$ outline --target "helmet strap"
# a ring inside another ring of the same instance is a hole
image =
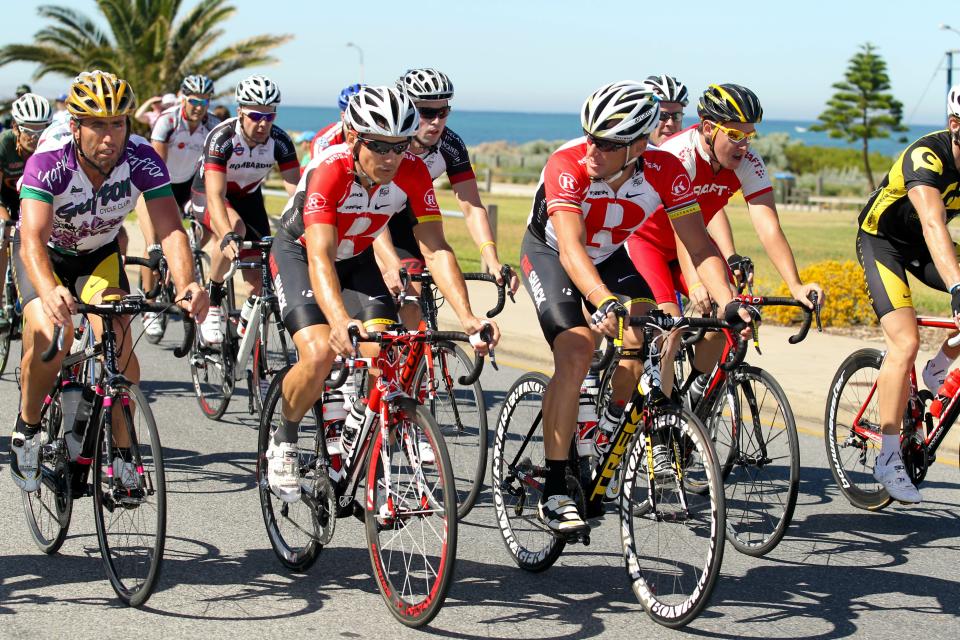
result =
[[[360,178],[361,186],[365,186],[363,184],[364,180],[370,185],[365,188],[372,188],[378,186],[378,182],[371,177],[364,171],[360,162],[359,155],[360,147],[362,143],[358,140],[356,140],[353,147],[354,166],[356,175]]]

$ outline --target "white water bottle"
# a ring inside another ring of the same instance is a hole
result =
[[[580,390],[577,423],[577,445],[578,455],[583,456],[593,455],[595,451],[594,445],[597,434],[598,415],[596,410],[597,380],[595,375],[588,374]]]
[[[359,437],[368,423],[371,423],[376,415],[362,400],[357,400],[352,407],[349,414],[345,420],[341,437],[341,448],[343,457],[345,461],[351,459],[358,442]]]
[[[237,331],[240,338],[244,336],[252,314],[256,300],[256,296],[251,295],[245,302],[241,309]]]

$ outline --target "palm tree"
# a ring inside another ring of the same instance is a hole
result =
[[[89,17],[68,7],[47,5],[39,7],[38,14],[52,23],[36,33],[33,44],[13,44],[0,47],[0,66],[14,62],[34,62],[39,66],[33,76],[38,79],[48,74],[58,74],[71,78],[81,71],[96,69],[110,71],[127,80],[141,99],[168,92],[175,92],[184,76],[197,72],[216,80],[236,70],[276,62],[268,51],[292,39],[292,35],[261,35],[239,41],[214,51],[213,44],[224,34],[223,23],[236,13],[237,9],[225,0],[201,0],[178,19],[183,2],[179,0],[97,0],[97,6],[108,27],[107,32]]]

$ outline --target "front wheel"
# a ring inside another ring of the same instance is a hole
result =
[[[881,432],[878,395],[876,383],[882,360],[882,353],[875,349],[861,349],[848,356],[836,373],[830,387],[824,421],[826,451],[831,472],[840,490],[852,505],[861,509],[879,510],[889,505],[893,500],[872,473],[880,450],[879,436]]]
[[[141,606],[150,598],[159,578],[165,543],[166,501],[163,453],[154,417],[148,403],[137,385],[123,382],[114,385],[110,395],[105,400],[98,427],[97,444],[93,470],[93,485],[96,529],[102,556],[110,583],[122,601],[133,607]]]
[[[684,626],[694,619],[706,605],[720,572],[723,554],[725,510],[723,489],[717,455],[701,422],[693,414],[683,414],[678,407],[662,407],[652,417],[650,441],[641,433],[632,444],[623,473],[620,500],[621,535],[627,571],[635,595],[651,617],[660,624],[673,628]],[[663,445],[671,461],[670,470],[664,471],[648,463],[653,457],[648,448],[649,441],[657,448]],[[697,482],[707,489],[701,494],[686,489],[685,475],[694,469],[699,477]]]
[[[450,459],[440,430],[433,418],[424,408],[412,403],[408,406],[393,406],[394,421],[385,440],[383,430],[377,424],[367,463],[365,521],[370,558],[379,589],[391,613],[402,623],[411,627],[420,627],[430,622],[442,607],[454,573],[457,544],[457,505]],[[420,456],[421,441],[425,438],[433,449],[434,461],[425,463]]]
[[[263,311],[264,315],[260,325],[258,338],[254,348],[252,367],[251,387],[250,391],[254,399],[254,408],[258,414],[262,412],[268,389],[273,379],[290,364],[294,361],[293,350],[289,344],[289,339],[281,319],[278,308],[264,305]]]

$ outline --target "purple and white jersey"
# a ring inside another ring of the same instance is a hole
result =
[[[164,163],[146,139],[130,134],[126,147],[115,166],[100,188],[95,191],[91,182],[80,166],[72,137],[50,138],[26,162],[21,190],[21,199],[34,199],[53,205],[53,229],[48,245],[66,253],[86,253],[106,245],[115,238],[126,216],[133,210],[138,197],[143,193],[145,200],[172,195],[169,174]]]

